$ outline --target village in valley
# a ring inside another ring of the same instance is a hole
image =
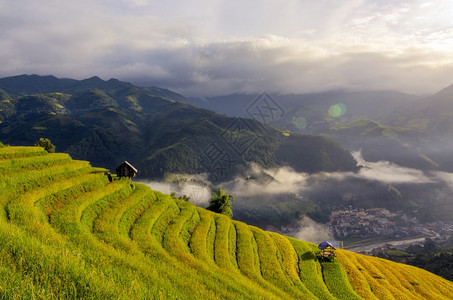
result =
[[[337,246],[343,249],[343,244],[352,251],[375,255],[384,250],[397,247],[403,248],[416,244],[422,245],[427,237],[437,245],[440,246],[451,244],[451,238],[453,234],[453,223],[448,223],[441,221],[426,223],[422,223],[415,217],[410,217],[402,211],[393,212],[385,208],[354,208],[349,206],[345,206],[331,212],[328,222],[323,225],[319,225],[333,237]],[[275,228],[268,228],[285,235],[295,236],[301,229],[300,224],[297,223],[284,226],[281,226],[279,230]]]
[[[369,209],[349,207],[334,211],[330,215],[328,225],[334,236],[339,239],[354,238],[390,237],[400,239],[412,237],[438,237],[444,234],[453,232],[453,224],[447,224],[441,221],[423,224],[418,221],[416,217],[409,217],[401,211],[392,212],[384,208],[369,208]]]

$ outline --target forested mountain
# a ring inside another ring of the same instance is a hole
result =
[[[125,159],[137,166],[141,177],[153,178],[160,177],[167,173],[198,173],[209,172],[213,181],[230,178],[253,161],[264,167],[290,166],[297,171],[312,172],[356,169],[355,161],[349,153],[327,137],[296,134],[259,123],[255,120],[229,117],[182,103],[186,99],[179,94],[160,88],[142,88],[113,79],[106,81],[96,77],[84,80],[60,79],[52,76],[23,75],[0,79],[0,87],[3,91],[0,103],[0,141],[16,145],[31,145],[41,137],[49,138],[56,146],[58,151],[70,153],[74,158],[90,160],[95,164],[113,168]]]
[[[272,94],[273,100],[281,106],[285,113],[268,123],[272,125],[303,134],[313,134],[329,136],[339,143],[343,147],[352,151],[361,150],[364,158],[369,161],[386,160],[403,166],[425,170],[434,170],[453,171],[453,163],[450,158],[453,154],[453,86],[450,86],[432,96],[423,98],[393,91],[366,91],[360,92],[334,91],[319,93],[295,95],[286,95]],[[247,116],[247,108],[259,95],[236,94],[202,99],[188,99],[189,103],[234,116]]]

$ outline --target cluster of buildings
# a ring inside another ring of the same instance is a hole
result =
[[[436,232],[429,226],[419,223],[416,218],[409,218],[402,211],[392,212],[384,208],[373,208],[365,209],[361,208],[355,209],[350,208],[333,211],[330,216],[328,224],[334,236],[338,238],[365,238],[386,236],[390,236],[395,238],[415,236],[423,235],[430,236],[436,235]]]
[[[436,244],[441,245],[447,243],[447,238],[453,236],[453,222],[448,222],[439,221],[428,223],[420,223],[416,217],[410,217],[401,211],[392,212],[385,208],[370,208],[366,209],[362,208],[345,207],[331,212],[328,223],[322,225],[317,224],[318,227],[313,227],[314,231],[318,231],[319,234],[323,233],[333,236],[335,239],[340,240],[353,238],[354,239],[385,238],[389,241],[394,241],[375,249],[378,252],[394,247],[395,241],[400,242],[407,241],[412,245],[416,239],[422,241],[428,237],[435,240]],[[290,236],[295,236],[302,231],[301,223],[294,223],[278,228],[270,226],[265,230],[277,232]],[[370,249],[365,252],[370,252]]]

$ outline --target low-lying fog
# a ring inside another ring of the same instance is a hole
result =
[[[141,181],[155,190],[168,194],[175,192],[177,196],[186,195],[190,197],[190,201],[199,206],[206,207],[212,194],[217,187],[221,187],[236,198],[236,202],[233,207],[235,214],[242,209],[250,209],[249,200],[258,198],[267,199],[257,205],[266,205],[267,201],[281,202],[288,194],[297,195],[301,198],[308,197],[315,203],[337,203],[342,195],[349,193],[359,195],[359,202],[354,202],[357,207],[361,205],[360,199],[365,200],[373,199],[374,207],[385,207],[392,210],[392,199],[383,199],[388,196],[382,196],[382,202],[379,201],[380,193],[384,193],[395,187],[403,190],[403,198],[398,200],[405,201],[413,200],[418,203],[423,203],[427,205],[434,200],[450,205],[453,201],[450,197],[453,190],[453,173],[432,171],[428,172],[399,166],[388,161],[368,162],[363,159],[360,152],[352,153],[361,169],[357,172],[324,172],[312,174],[299,173],[290,168],[286,167],[265,170],[256,165],[252,165],[246,173],[232,180],[213,185],[206,174],[198,175],[173,175],[172,182],[152,181]],[[297,238],[317,242],[320,238],[325,239],[331,238],[324,226],[317,223],[307,216],[300,215],[298,222],[299,232],[293,235]],[[252,209],[259,212],[259,207]]]

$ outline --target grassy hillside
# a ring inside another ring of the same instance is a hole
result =
[[[0,299],[45,298],[106,298],[110,299],[153,298],[173,298],[196,299],[204,298],[291,299],[361,299],[447,299],[453,297],[453,283],[417,268],[339,250],[337,262],[318,263],[316,245],[261,230],[194,206],[125,179],[114,178],[113,182],[109,181],[104,169],[92,168],[88,162],[72,160],[67,154],[50,154],[37,147],[0,147]]]

